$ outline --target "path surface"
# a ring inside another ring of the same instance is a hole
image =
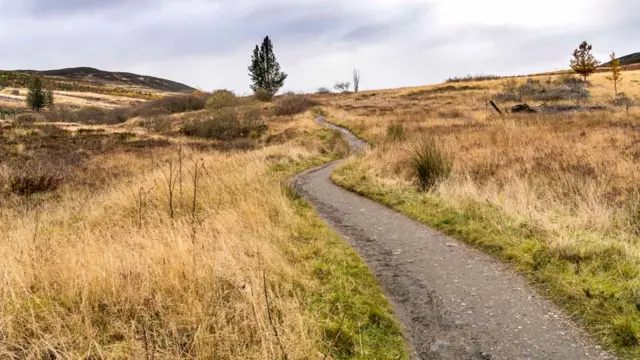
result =
[[[299,174],[293,181],[300,194],[313,204],[324,220],[341,235],[360,253],[379,280],[397,315],[414,350],[414,359],[510,359],[560,359],[565,360],[616,359],[601,350],[580,330],[573,325],[560,310],[548,301],[538,296],[521,278],[505,265],[485,254],[458,241],[445,236],[386,207],[334,185],[328,178],[338,162]],[[321,117],[316,120],[322,125],[343,131],[354,151],[362,151],[368,146],[346,130],[327,123]]]

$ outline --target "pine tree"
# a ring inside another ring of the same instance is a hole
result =
[[[620,64],[620,59],[616,58],[615,51],[610,56],[611,60],[610,65],[611,76],[607,76],[607,80],[609,80],[613,83],[614,87],[615,95],[617,98],[618,92],[618,85],[622,80],[621,72],[622,70]]]
[[[263,41],[262,45],[255,47],[249,68],[249,72],[252,83],[251,88],[254,92],[261,90],[267,91],[270,95],[275,95],[284,84],[287,74],[282,71],[273,51],[273,44],[267,35]]]
[[[578,48],[574,50],[573,57],[570,61],[570,66],[575,72],[583,77],[586,84],[586,82],[588,77],[595,72],[597,67],[599,63],[591,53],[592,45],[588,44],[587,41],[583,41]]]
[[[40,112],[47,104],[47,97],[45,92],[43,89],[43,82],[41,77],[34,75],[28,85],[28,94],[26,100],[27,106],[36,112]]]

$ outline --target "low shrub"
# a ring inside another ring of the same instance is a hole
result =
[[[132,132],[119,132],[121,133],[117,133],[117,139],[121,141],[126,141],[130,139],[138,137],[137,136],[137,134]]]
[[[474,75],[470,74],[462,77],[452,77],[447,79],[446,82],[449,83],[463,82],[474,81],[483,81],[494,80],[502,78],[501,76],[480,74]]]
[[[523,83],[519,85],[515,79],[510,79],[504,82],[502,92],[495,95],[494,98],[497,101],[515,101],[520,102],[525,100],[542,101],[577,100],[589,98],[589,93],[584,82],[577,78],[563,75],[555,81],[548,81],[545,83],[537,79],[528,79]]]
[[[213,92],[211,96],[207,99],[206,104],[207,108],[218,109],[228,107],[237,106],[238,102],[237,98],[233,92],[225,89],[217,90]]]
[[[205,101],[203,97],[201,97],[194,95],[175,95],[156,100],[153,102],[158,102],[160,106],[164,107],[168,112],[172,114],[199,110],[204,109],[205,105]]]
[[[317,89],[316,94],[330,94],[332,90],[326,87],[321,87]]]
[[[145,118],[140,124],[149,132],[159,133],[162,134],[167,133],[171,131],[173,127],[173,119],[170,117],[172,116],[164,115],[151,116],[153,117]]]
[[[79,134],[91,134],[104,133],[105,131],[105,129],[92,128],[81,128],[77,130],[78,135]]]
[[[189,121],[181,128],[180,132],[187,136],[215,139],[225,141],[234,140],[240,138],[256,138],[262,135],[267,129],[267,125],[261,120],[262,116],[261,111],[255,108],[246,111],[242,113],[236,109],[228,108],[224,108],[214,113],[208,114],[200,118]]]
[[[109,123],[106,116],[108,112],[107,110],[99,107],[93,106],[85,106],[73,114],[73,121],[76,122],[86,124],[98,124]]]
[[[451,174],[452,168],[452,159],[432,138],[424,138],[415,143],[409,148],[410,156],[410,160],[421,190],[426,191],[430,190],[440,181],[447,178]]]
[[[38,131],[43,135],[49,137],[53,137],[66,136],[70,134],[70,131],[51,124],[45,124],[37,127]]]
[[[273,96],[271,93],[265,90],[259,89],[254,92],[254,96],[256,100],[263,102],[268,102],[272,100]]]
[[[312,108],[319,105],[318,102],[306,96],[302,95],[287,95],[282,97],[278,100],[274,106],[273,110],[275,115],[280,116],[294,115],[298,114],[303,113]]]
[[[205,108],[205,99],[201,96],[190,94],[192,95],[178,95],[170,96],[159,99],[146,102],[136,106],[131,111],[128,118],[137,117],[147,117],[159,115],[165,115],[200,110]]]
[[[128,120],[131,116],[131,108],[123,107],[119,108],[117,108],[109,110],[107,119],[108,119],[110,124],[113,123],[122,123]]]
[[[62,105],[57,105],[54,107],[49,107],[42,113],[48,122],[74,122],[75,120],[74,110],[68,106]]]
[[[24,113],[19,115],[14,118],[13,124],[18,127],[29,127],[33,125],[37,122],[38,119],[35,114],[28,113]]]
[[[0,108],[0,119],[4,119],[7,117],[12,117],[16,115],[17,113],[16,109],[8,108]]]
[[[61,175],[55,172],[29,169],[22,172],[9,174],[7,181],[7,188],[10,193],[23,196],[29,196],[34,194],[48,192],[56,190],[61,184],[63,179]]]

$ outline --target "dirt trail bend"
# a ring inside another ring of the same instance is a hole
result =
[[[357,250],[378,278],[397,315],[414,350],[414,359],[506,359],[510,360],[529,359],[560,359],[565,360],[616,359],[601,350],[555,306],[535,293],[524,280],[505,265],[485,254],[463,243],[445,236],[386,207],[334,185],[329,178],[337,162],[303,172],[293,180],[294,185],[303,197],[312,203],[322,218]],[[347,130],[325,122],[322,116],[316,121],[324,126],[336,129],[345,134],[353,151],[361,151],[369,147]]]

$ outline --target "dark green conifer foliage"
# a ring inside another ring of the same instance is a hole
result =
[[[270,95],[275,95],[282,87],[288,75],[282,71],[273,51],[273,44],[267,35],[260,46],[256,46],[254,50],[249,68],[249,72],[252,83],[251,88],[254,92],[261,90],[267,91]]]

